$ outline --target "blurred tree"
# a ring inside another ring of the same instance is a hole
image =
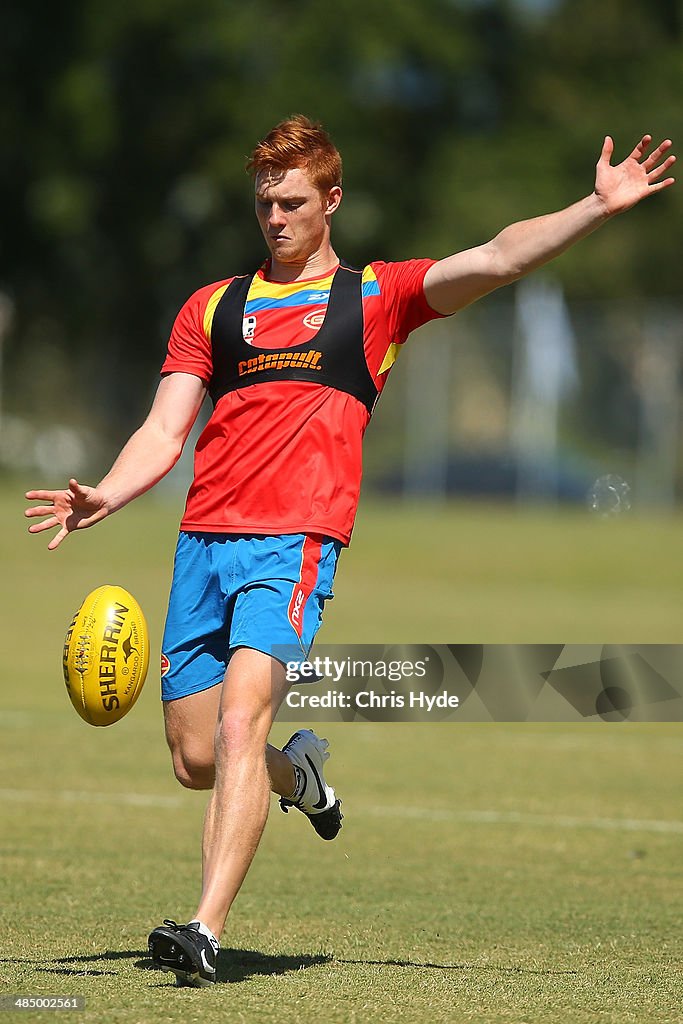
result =
[[[8,370],[14,398],[50,415],[51,390],[39,375],[44,353],[65,352],[73,362],[71,394],[56,397],[113,426],[117,444],[148,396],[174,314],[187,295],[201,284],[259,265],[264,251],[253,216],[244,160],[255,141],[283,116],[300,110],[325,122],[345,159],[346,197],[335,228],[338,247],[351,261],[425,254],[437,256],[484,240],[507,222],[560,206],[589,191],[602,137],[609,130],[623,153],[643,131],[674,134],[681,124],[681,5],[675,1],[565,0],[547,4],[507,0],[397,0],[389,6],[379,0],[339,0],[333,8],[314,0],[204,1],[199,7],[180,0],[139,0],[133,5],[77,0],[27,5],[11,0],[0,11],[0,124],[7,147],[0,172],[5,208],[0,287],[11,293],[17,306]],[[571,292],[586,295],[675,293],[681,281],[672,218],[681,214],[683,188],[616,223],[558,265]]]
[[[509,221],[556,209],[589,193],[604,134],[612,134],[616,145],[615,158],[623,158],[646,131],[659,141],[665,137],[681,138],[683,123],[679,100],[682,83],[680,5],[673,0],[654,6],[647,0],[605,0],[597,5],[590,0],[563,0],[543,18],[529,18],[511,3],[495,5],[495,15],[508,18],[507,36],[515,45],[505,64],[506,77],[497,81],[505,114],[478,141],[475,152],[462,134],[442,133],[423,183],[426,188],[421,200],[423,237],[439,250],[453,244],[453,229],[457,230],[456,248],[478,243]],[[612,297],[679,294],[680,272],[675,254],[676,240],[670,224],[683,213],[683,190],[679,187],[613,223],[589,242],[567,253],[555,267],[571,295]],[[446,187],[433,192],[430,183],[442,176]],[[493,11],[485,7],[479,14],[484,25]]]

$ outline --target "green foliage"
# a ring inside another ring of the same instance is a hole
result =
[[[444,254],[488,238],[506,223],[562,205],[588,192],[603,134],[614,133],[618,154],[628,151],[642,131],[675,136],[681,125],[680,6],[673,0],[662,3],[574,0],[541,5],[501,0],[487,2],[398,0],[389,7],[378,0],[341,0],[331,9],[314,0],[293,4],[271,1],[207,0],[198,7],[176,0],[143,0],[131,5],[75,0],[29,7],[15,1],[3,8],[0,119],[6,146],[0,177],[6,214],[0,285],[16,300],[17,314],[10,350],[10,377],[20,393],[27,339],[39,333],[79,360],[78,392],[97,395],[99,409],[126,427],[146,396],[176,310],[195,287],[258,264],[264,252],[252,213],[244,160],[254,143],[278,119],[299,109],[325,122],[345,156],[347,195],[336,226],[338,246],[350,260]],[[683,202],[680,188],[628,216],[557,264],[571,292],[588,296],[674,294],[679,288],[677,233],[670,228]]]

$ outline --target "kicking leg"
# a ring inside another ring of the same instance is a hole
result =
[[[207,790],[213,788],[215,776],[215,747],[216,729],[221,702],[222,683],[188,696],[163,702],[166,737],[171,754],[176,778],[186,789]],[[266,762],[272,791],[281,797],[289,798],[295,789],[295,778],[291,759],[278,748],[266,744]]]

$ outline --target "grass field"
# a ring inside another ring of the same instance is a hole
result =
[[[130,717],[110,730],[95,730],[82,723],[69,706],[60,677],[61,642],[72,611],[87,591],[104,582],[118,582],[134,591],[147,613],[157,654],[178,511],[148,499],[49,555],[44,540],[23,534],[21,488],[0,493],[0,540],[3,570],[0,822],[0,993],[84,995],[88,1008],[68,1019],[146,1024],[158,1021],[247,1022],[568,1022],[681,1022],[681,762],[683,726],[679,724],[461,725],[334,724],[325,729],[334,749],[329,776],[344,798],[345,828],[333,844],[321,843],[301,815],[281,815],[274,806],[261,848],[231,917],[215,990],[177,990],[148,964],[146,934],[164,915],[183,920],[195,907],[198,887],[199,835],[205,798],[176,786],[163,740],[155,671]],[[683,545],[679,520],[595,522],[580,514],[551,517],[469,507],[407,509],[367,505],[351,550],[345,555],[323,639],[332,642],[681,642],[680,564]],[[54,1019],[49,1013],[21,1012],[20,1021]],[[290,728],[278,724],[273,740],[285,741]]]

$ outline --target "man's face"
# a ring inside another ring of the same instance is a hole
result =
[[[341,197],[341,188],[335,186],[325,196],[312,184],[306,172],[299,168],[293,168],[284,172],[264,171],[257,176],[255,184],[255,208],[260,227],[273,258],[282,263],[296,263],[307,259],[329,241],[330,216],[338,207]]]

